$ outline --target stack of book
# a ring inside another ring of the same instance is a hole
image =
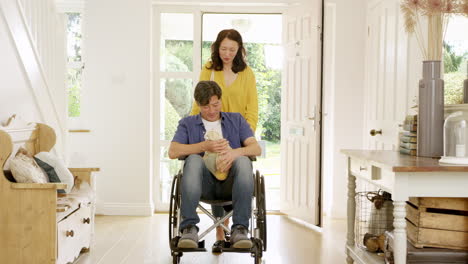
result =
[[[403,132],[401,133],[400,140],[400,145],[399,149],[401,154],[405,154],[409,155],[416,156],[417,152],[417,115],[407,115],[403,124]]]

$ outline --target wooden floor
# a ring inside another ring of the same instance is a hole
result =
[[[89,253],[81,255],[75,264],[129,264],[172,263],[168,242],[168,218],[166,214],[157,214],[152,217],[104,216],[96,216],[95,241]],[[338,264],[345,263],[345,256],[344,251],[346,224],[346,220],[326,220],[323,229],[312,230],[296,223],[285,216],[277,215],[268,215],[268,247],[263,258],[263,263],[271,264],[276,263]],[[250,254],[240,253],[224,253],[216,256],[209,251],[198,253],[185,253],[181,259],[181,263],[253,263],[254,261]],[[207,249],[211,249],[214,239],[214,233],[210,233],[205,240]],[[209,220],[205,215],[201,215],[201,228],[209,226]]]

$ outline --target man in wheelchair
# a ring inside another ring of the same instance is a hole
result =
[[[254,186],[254,181],[252,175],[252,164],[248,156],[257,156],[261,155],[261,150],[248,123],[239,113],[221,112],[221,103],[222,91],[215,81],[201,81],[195,86],[194,98],[200,109],[200,114],[186,117],[180,120],[176,133],[170,145],[168,154],[171,159],[186,156],[181,183],[181,212],[182,220],[180,224],[180,230],[182,234],[177,246],[181,248],[198,248],[198,229],[197,225],[200,221],[196,211],[199,202],[201,198],[208,200],[232,200],[233,210],[233,224],[231,230],[231,246],[235,248],[252,248],[252,243],[248,236],[249,220],[251,215]],[[206,151],[218,153],[220,157],[216,163],[218,170],[222,172],[228,172],[227,178],[223,181],[218,180],[207,168],[202,157]],[[222,140],[205,140],[204,135],[212,129],[222,135]]]

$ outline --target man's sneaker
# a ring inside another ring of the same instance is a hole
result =
[[[182,230],[182,234],[181,238],[180,238],[177,246],[180,248],[198,248],[198,230],[196,226],[194,225],[189,225]]]
[[[233,248],[251,248],[252,246],[252,242],[249,238],[248,235],[248,231],[244,226],[240,225],[235,225],[232,229],[230,241]]]

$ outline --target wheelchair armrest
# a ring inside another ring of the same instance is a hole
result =
[[[248,156],[248,158],[252,161],[256,161],[257,159],[257,157],[255,156]],[[184,161],[187,157],[188,156],[182,156],[178,157],[178,160]]]

